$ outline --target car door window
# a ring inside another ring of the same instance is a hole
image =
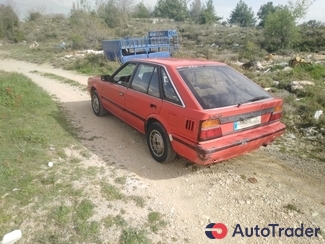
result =
[[[140,64],[138,67],[131,84],[131,88],[135,90],[140,92],[147,93],[148,88],[150,83],[151,78],[152,78],[155,67],[153,66],[148,65],[144,64]]]
[[[148,94],[156,97],[160,97],[159,87],[158,72],[157,68],[155,68],[151,77],[150,83],[149,85]]]
[[[116,83],[124,86],[128,86],[130,78],[132,74],[133,73],[136,66],[136,63],[129,63],[119,71],[113,78]]]
[[[181,104],[180,100],[166,72],[163,68],[161,71],[163,86],[164,98],[169,101],[172,102],[179,104]]]

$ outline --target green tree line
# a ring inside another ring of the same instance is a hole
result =
[[[68,19],[72,27],[76,27],[79,31],[72,39],[77,43],[82,43],[81,39],[96,43],[100,36],[100,28],[107,28],[113,29],[117,27],[127,28],[130,18],[165,18],[172,19],[176,21],[185,21],[201,25],[218,23],[236,25],[245,28],[258,28],[262,30],[264,38],[260,42],[261,47],[271,52],[281,49],[294,48],[300,45],[311,51],[316,51],[325,47],[324,28],[324,24],[313,20],[302,24],[298,24],[301,19],[305,17],[308,10],[315,0],[288,0],[287,4],[275,5],[271,1],[261,5],[256,15],[250,6],[247,5],[244,0],[239,0],[233,10],[232,10],[228,19],[218,16],[212,0],[208,0],[204,2],[200,0],[158,0],[156,4],[153,8],[146,6],[143,1],[136,4],[131,0],[106,0],[96,1],[96,5],[92,6],[87,0],[79,0],[73,3]],[[0,38],[6,38],[10,40],[17,41],[22,38],[18,30],[20,22],[15,12],[10,6],[0,5]],[[39,12],[31,11],[24,21],[35,21],[43,15]],[[303,39],[303,34],[313,38]],[[91,35],[85,34],[91,32]]]

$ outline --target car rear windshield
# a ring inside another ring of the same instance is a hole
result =
[[[195,66],[193,67],[183,67],[178,69],[178,71],[204,110],[205,109],[210,109],[223,107],[236,105],[239,106],[242,104],[255,101],[271,98],[271,96],[258,85],[240,73],[228,66]]]

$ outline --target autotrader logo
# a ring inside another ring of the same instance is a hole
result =
[[[231,234],[230,233],[231,237],[239,236],[243,238],[248,238],[255,237],[260,238],[285,237],[290,238],[294,237],[303,238],[309,238],[318,237],[322,230],[318,227],[313,228],[307,227],[302,223],[298,226],[294,227],[283,227],[275,223],[273,223],[266,226],[255,225],[255,227],[244,227],[237,223],[233,230],[230,230]],[[226,237],[228,233],[228,228],[222,223],[211,223],[206,226],[205,233],[208,238],[213,239],[222,239]]]
[[[211,223],[206,226],[206,228],[205,233],[208,238],[213,239],[221,239],[225,238],[228,232],[228,230],[226,226],[222,223]]]

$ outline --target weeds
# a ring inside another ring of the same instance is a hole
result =
[[[162,214],[161,214],[158,212],[150,212],[148,215],[148,221],[151,231],[154,231],[152,232],[157,233],[159,229],[166,226],[167,224],[162,218]]]
[[[103,195],[108,201],[121,200],[125,198],[125,197],[115,186],[108,183],[102,183],[101,187],[101,191]]]
[[[124,176],[116,178],[115,178],[114,182],[122,185],[126,184],[126,177]]]
[[[294,205],[292,204],[288,204],[283,207],[284,208],[288,211],[294,211],[298,213],[302,213],[303,212]]]
[[[144,230],[140,230],[132,228],[128,228],[123,230],[121,235],[120,238],[120,243],[123,244],[150,244],[151,242],[146,235],[146,233]]]
[[[77,59],[74,63],[66,65],[64,68],[71,70],[76,70],[81,73],[90,75],[109,74],[113,72],[114,70],[120,66],[120,64],[116,62],[112,62],[107,60],[104,56],[100,55],[91,54],[87,54],[84,58]]]

